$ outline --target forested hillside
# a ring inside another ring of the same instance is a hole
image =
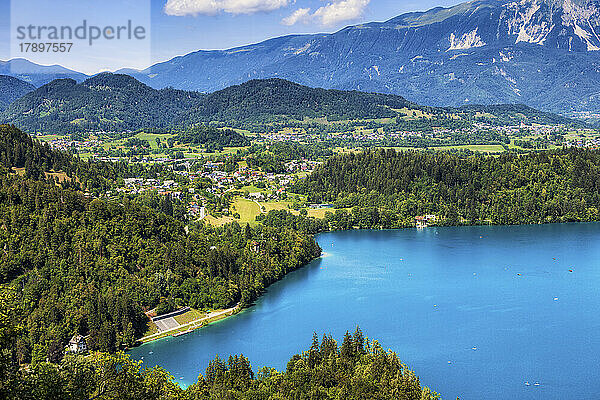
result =
[[[156,90],[149,87],[128,76],[105,73],[88,79],[78,85],[75,80],[69,79],[56,80],[29,93],[12,104],[1,116],[3,122],[11,123],[29,132],[60,133],[67,133],[97,131],[121,131],[148,128],[160,128],[169,127],[177,123],[191,108],[195,107],[204,95],[194,92],[187,92],[170,89]]]
[[[254,80],[206,95],[196,92],[187,92],[170,88],[155,90],[126,75],[104,73],[88,79],[80,84],[70,79],[56,80],[20,98],[0,115],[0,122],[10,123],[30,133],[69,133],[103,131],[118,132],[145,129],[168,129],[178,134],[200,124],[216,124],[220,126],[265,131],[285,126],[298,128],[300,124],[314,124],[327,125],[333,122],[345,121],[354,123],[379,119],[390,119],[396,123],[389,126],[395,129],[412,129],[431,130],[432,126],[459,127],[468,128],[474,120],[495,125],[517,125],[521,123],[561,124],[582,126],[584,124],[549,113],[544,113],[522,105],[472,106],[461,108],[440,108],[420,106],[399,96],[353,91],[328,90],[304,86],[280,79]],[[405,117],[407,111],[421,115],[418,119]]]
[[[136,201],[110,202],[87,197],[75,188],[98,174],[109,177],[116,172],[100,164],[82,163],[31,140],[27,135],[10,126],[0,126],[0,246],[4,249],[0,259],[0,284],[14,292],[13,299],[2,307],[12,307],[8,319],[21,324],[15,349],[19,362],[29,362],[35,354],[41,353],[53,361],[61,360],[65,343],[75,333],[89,335],[88,343],[93,349],[112,351],[133,343],[146,330],[146,318],[142,312],[161,304],[175,307],[187,305],[197,308],[222,308],[251,302],[270,284],[319,255],[321,251],[313,238],[287,229],[241,227],[235,224],[219,228],[184,223],[155,209],[151,209]],[[72,175],[73,183],[61,186],[43,173],[49,169],[59,167],[63,170],[82,172],[82,183],[75,183],[77,176]],[[16,174],[11,167],[24,167]]]
[[[34,86],[28,83],[13,77],[4,75],[0,75],[0,111],[3,111],[10,104],[27,93],[36,90]]]
[[[306,351],[292,356],[285,371],[280,372],[264,366],[256,375],[249,361],[245,356],[229,356],[227,360],[216,357],[199,377],[197,382],[186,389],[181,389],[170,374],[159,367],[141,369],[139,364],[132,361],[121,352],[113,355],[96,353],[89,357],[67,356],[58,366],[37,360],[27,369],[19,369],[10,357],[14,350],[15,326],[7,323],[8,319],[0,318],[0,346],[7,350],[0,356],[0,397],[7,400],[38,400],[43,399],[66,400],[209,400],[332,399],[362,400],[367,399],[392,400],[434,400],[440,397],[426,387],[422,387],[418,377],[391,351],[386,352],[378,342],[366,340],[358,327],[353,335],[346,333],[340,347],[330,335],[324,335],[320,342],[315,332],[311,347]],[[9,293],[3,292],[3,301]]]
[[[155,90],[126,75],[104,73],[89,79],[80,84],[68,79],[54,81],[21,98],[0,116],[3,121],[32,132],[68,133],[95,130],[131,130],[147,128],[183,128],[199,123],[216,121],[236,126],[240,123],[299,120],[306,118],[328,118],[332,120],[393,117],[397,114],[389,108],[418,107],[399,96],[395,96],[319,89],[315,89],[278,79],[250,82],[207,95],[170,89]]]
[[[302,120],[306,118],[318,118],[325,117],[330,120],[362,119],[392,117],[397,114],[390,109],[413,108],[420,107],[399,96],[350,91],[328,90],[304,86],[288,81],[280,79],[268,79],[266,80],[252,80],[241,85],[234,86],[209,94],[202,107],[197,110],[194,115],[199,119],[204,120],[208,118],[219,121],[230,121],[235,120],[256,121],[288,119]]]
[[[497,157],[480,155],[456,155],[440,152],[399,152],[392,150],[375,150],[362,153],[339,155],[328,160],[295,189],[308,196],[310,202],[333,202],[337,208],[353,208],[351,212],[339,210],[328,216],[332,229],[345,229],[357,226],[364,228],[414,226],[415,216],[433,214],[438,216],[438,224],[515,224],[584,221],[598,221],[600,217],[600,151],[566,149],[524,155],[504,154]],[[272,220],[270,225],[282,224]]]

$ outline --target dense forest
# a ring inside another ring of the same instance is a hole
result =
[[[3,308],[11,305],[11,321],[22,321],[15,349],[19,362],[28,362],[40,352],[52,361],[60,361],[67,340],[75,333],[89,335],[88,344],[94,349],[112,351],[135,342],[145,332],[147,319],[142,312],[158,306],[165,309],[187,305],[200,309],[222,308],[251,302],[270,284],[319,255],[320,249],[312,237],[287,229],[240,227],[237,223],[218,228],[183,222],[139,202],[122,199],[117,202],[90,198],[78,190],[64,187],[38,171],[51,166],[55,168],[75,162],[70,156],[50,150],[14,128],[3,126],[0,133],[2,167],[0,173],[0,246],[4,249],[0,259],[0,284],[14,291],[11,304],[2,304]],[[23,175],[10,170],[16,163],[30,166]],[[102,164],[95,166],[101,171]]]
[[[310,176],[296,186],[295,191],[307,195],[310,203],[332,202],[338,210],[325,216],[331,229],[366,228],[386,228],[414,226],[415,216],[430,214],[438,216],[437,224],[512,224],[587,221],[597,221],[600,217],[600,151],[567,149],[520,155],[509,153],[496,157],[476,154],[453,154],[445,152],[420,152],[377,149],[355,154],[343,154],[329,159]],[[264,221],[273,226],[288,226],[285,215],[274,215]]]
[[[0,75],[0,112],[7,108],[9,104],[10,104],[27,93],[35,90],[35,87],[29,83],[13,77],[5,75]]]
[[[187,92],[171,89],[155,90],[126,75],[103,73],[88,79],[80,84],[71,79],[59,79],[43,86],[15,101],[0,116],[0,121],[15,124],[20,128],[32,133],[36,132],[69,134],[78,132],[113,131],[117,132],[147,128],[160,128],[171,127],[184,117],[189,110],[198,104],[204,95],[194,92]]]
[[[57,365],[36,358],[28,369],[20,369],[14,360],[15,332],[18,328],[9,324],[9,320],[0,313],[0,347],[5,350],[0,354],[0,397],[7,400],[36,400],[40,399],[71,400],[86,400],[90,399],[107,400],[209,400],[337,399],[360,400],[369,399],[388,400],[434,400],[440,397],[428,388],[422,387],[419,379],[392,351],[385,351],[377,341],[368,341],[358,327],[353,335],[347,332],[340,347],[330,335],[324,335],[320,342],[315,332],[311,348],[292,357],[283,373],[267,367],[261,368],[256,375],[248,359],[243,356],[229,356],[227,360],[217,357],[210,362],[204,374],[200,375],[197,382],[184,390],[179,387],[169,373],[159,367],[143,369],[122,353],[111,354],[95,353],[88,357],[68,355]],[[4,301],[10,294],[5,291],[0,293]]]
[[[399,96],[349,91],[331,90],[312,88],[281,79],[267,79],[265,80],[252,80],[240,85],[233,86],[208,95],[202,107],[196,110],[193,115],[202,120],[209,118],[216,121],[259,121],[266,122],[292,119],[301,121],[306,118],[326,118],[332,121],[352,119],[363,119],[393,117],[397,114],[391,109],[410,108],[420,108],[416,105]]]

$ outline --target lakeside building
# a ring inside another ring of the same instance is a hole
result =
[[[423,216],[419,216],[415,217],[416,227],[416,228],[421,229],[426,228],[437,221],[437,216],[435,215],[427,215]]]
[[[79,353],[87,351],[87,345],[85,337],[79,334],[75,334],[70,340],[68,345],[68,349],[70,352]]]

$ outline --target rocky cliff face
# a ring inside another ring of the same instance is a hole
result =
[[[600,113],[600,1],[554,0],[477,0],[448,8],[436,8],[426,12],[405,14],[385,22],[364,24],[346,28],[333,34],[304,35],[280,37],[257,44],[224,51],[200,51],[159,64],[141,72],[127,71],[153,87],[173,86],[177,88],[205,91],[212,91],[255,78],[280,77],[308,85],[329,88],[354,89],[399,94],[415,102],[431,105],[455,106],[474,103],[524,103],[534,107],[567,115],[591,116]]]
[[[569,51],[600,51],[600,15],[598,2],[577,2],[572,0],[556,1],[533,0],[511,1],[491,1],[487,0],[465,3],[450,9],[435,9],[425,13],[401,16],[386,23],[396,24],[397,29],[406,29],[437,25],[442,29],[434,34],[433,40],[437,41],[437,48],[444,50],[463,50],[475,47],[516,45],[520,43],[536,44],[551,49],[561,49]]]

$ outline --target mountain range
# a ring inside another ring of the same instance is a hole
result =
[[[68,133],[96,131],[122,131],[142,129],[178,129],[200,124],[214,124],[231,127],[266,131],[278,124],[293,126],[309,123],[325,125],[333,121],[375,120],[381,118],[405,118],[409,111],[419,111],[425,118],[470,121],[476,118],[486,118],[496,124],[540,123],[557,124],[578,124],[574,121],[554,114],[538,111],[523,105],[465,106],[458,108],[442,108],[421,106],[396,95],[314,88],[280,79],[253,80],[209,94],[168,88],[156,90],[127,75],[103,73],[79,83],[72,79],[58,79],[24,95],[0,113],[0,123],[9,123],[31,133]]]
[[[199,51],[159,63],[141,71],[125,69],[118,72],[130,75],[153,88],[160,89],[169,87],[190,91],[213,92],[254,79],[281,78],[312,87],[396,94],[416,103],[432,106],[460,106],[470,104],[524,104],[545,111],[592,120],[600,120],[600,0],[476,0],[448,8],[435,8],[428,11],[404,14],[384,22],[375,22],[351,26],[331,34],[294,35],[275,38],[260,43],[227,50]],[[14,75],[6,62],[0,63],[0,73],[12,75],[38,86],[59,77],[67,77],[81,83],[87,76],[59,67],[37,67],[23,60],[12,60],[21,70],[30,72]]]
[[[122,70],[152,87],[159,88],[170,86],[181,89],[211,92],[255,78],[279,77],[310,86],[398,94],[417,103],[435,106],[458,106],[469,104],[523,103],[542,110],[580,117],[600,116],[600,1],[554,0],[476,0],[449,8],[435,8],[426,12],[404,14],[388,21],[351,26],[332,34],[296,35],[274,38],[261,43],[222,51],[199,51],[155,65],[143,71]]]
[[[32,85],[38,87],[57,79],[69,78],[80,82],[90,77],[85,74],[68,69],[59,65],[46,66],[36,64],[25,59],[18,58],[7,61],[0,61],[0,75],[5,75],[15,77]]]

